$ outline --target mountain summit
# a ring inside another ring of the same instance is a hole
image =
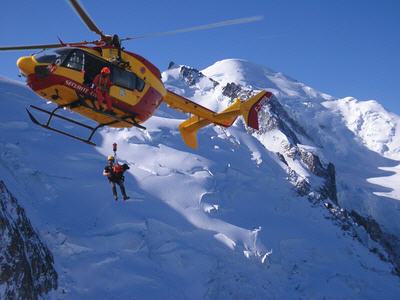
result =
[[[281,73],[275,72],[267,68],[242,59],[224,59],[226,60],[219,61],[203,70],[201,72],[208,77],[214,79],[222,85],[233,83],[249,88],[257,90],[267,88],[277,96],[283,95],[286,96],[291,97],[315,98],[319,97],[326,100],[332,99],[332,97],[326,94],[323,94]]]

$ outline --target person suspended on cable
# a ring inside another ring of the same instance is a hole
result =
[[[127,164],[120,165],[117,161],[116,163],[114,155],[110,155],[109,157],[108,155],[108,165],[104,167],[103,175],[107,177],[112,187],[112,191],[115,201],[117,201],[118,197],[116,185],[119,185],[123,200],[127,200],[131,197],[127,196],[124,184],[124,172],[130,168]]]
[[[107,108],[106,112],[110,114],[114,114],[112,110],[112,102],[109,93],[110,88],[112,84],[110,77],[110,69],[107,67],[103,67],[100,74],[97,75],[93,81],[98,101],[99,110],[103,110],[103,100],[105,99],[106,104]]]

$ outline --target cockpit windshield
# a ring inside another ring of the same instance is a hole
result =
[[[51,51],[47,51],[39,54],[37,54],[34,56],[38,63],[55,63],[59,65],[62,63],[67,56],[72,50],[73,49],[64,48],[62,49],[56,49]]]

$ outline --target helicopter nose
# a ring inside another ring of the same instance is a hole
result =
[[[18,67],[23,75],[27,76],[33,73],[34,73],[35,63],[35,62],[32,57],[33,56],[26,56],[18,59],[17,64]]]

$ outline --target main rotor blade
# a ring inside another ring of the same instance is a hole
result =
[[[251,17],[240,18],[234,19],[226,20],[219,22],[202,25],[191,27],[174,30],[170,31],[162,32],[156,32],[137,36],[129,37],[121,39],[122,41],[147,38],[152,37],[156,37],[170,35],[195,31],[206,30],[215,28],[235,25],[248,23],[260,21],[263,19],[263,16],[253,16]]]
[[[50,44],[34,45],[14,46],[10,46],[0,47],[0,51],[22,50],[37,49],[49,49],[53,48],[72,47],[77,47],[90,44],[98,45],[102,43],[98,41],[84,41],[82,42],[66,43]]]
[[[45,44],[41,45],[35,45],[17,46],[12,46],[0,47],[0,51],[17,50],[21,50],[38,49],[42,49],[59,48],[64,46],[66,45],[60,44]]]
[[[100,30],[84,9],[82,5],[80,4],[78,0],[69,0],[69,2],[81,18],[83,22],[87,25],[89,29],[98,34],[102,37],[105,37],[104,33]]]

